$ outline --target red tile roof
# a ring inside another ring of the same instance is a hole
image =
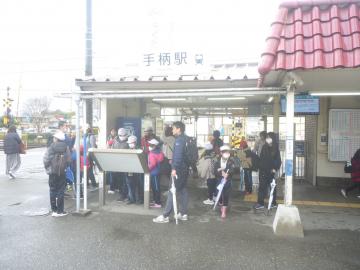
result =
[[[258,71],[263,76],[272,70],[285,70],[287,71],[299,69],[306,70],[320,68],[328,69],[339,68],[351,68],[360,67],[360,0],[304,0],[300,1],[286,1],[281,4],[275,21],[271,24],[271,33],[266,42],[266,49],[262,55]]]

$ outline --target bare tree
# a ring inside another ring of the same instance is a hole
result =
[[[31,123],[36,127],[38,133],[40,133],[43,127],[43,126],[47,121],[47,116],[51,102],[51,99],[47,97],[38,97],[36,98],[32,98],[27,100],[24,105],[24,115],[30,118]]]

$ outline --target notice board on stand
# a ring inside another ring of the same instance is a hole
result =
[[[328,157],[330,161],[350,161],[355,152],[360,148],[360,109],[331,109],[329,112],[329,129],[328,152]]]

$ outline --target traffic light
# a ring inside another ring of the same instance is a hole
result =
[[[9,123],[9,118],[6,116],[4,116],[3,119],[3,123],[6,127]]]

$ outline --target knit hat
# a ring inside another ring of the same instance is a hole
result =
[[[226,151],[231,151],[231,149],[229,145],[224,145],[220,147],[220,150],[221,152]]]
[[[126,129],[122,128],[119,128],[118,131],[118,135],[121,136],[126,136],[127,134],[127,133]]]
[[[129,137],[127,142],[128,144],[135,143],[137,142],[137,137],[133,135],[132,135],[130,136]]]

